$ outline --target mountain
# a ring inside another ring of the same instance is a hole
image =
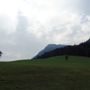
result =
[[[46,52],[40,56],[36,57],[39,58],[46,58],[55,56],[66,55],[80,56],[83,56],[90,57],[90,39],[88,40],[87,41],[82,43],[78,45],[75,45],[71,46],[71,45],[63,47],[64,48],[57,48],[51,51],[47,52]]]
[[[86,43],[86,44],[90,45],[90,38]]]
[[[90,45],[90,39],[89,39],[85,42],[80,43],[80,45],[85,44]]]
[[[38,53],[34,58],[37,58],[48,52],[52,51],[59,48],[63,48],[67,45],[60,45],[52,44],[48,44],[45,48]]]

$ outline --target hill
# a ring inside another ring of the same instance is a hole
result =
[[[78,45],[70,46],[70,45],[62,48],[58,48],[54,50],[47,52],[42,55],[37,57],[38,58],[46,58],[56,56],[67,55],[80,56],[90,57],[90,39],[88,40],[87,41],[82,43]]]

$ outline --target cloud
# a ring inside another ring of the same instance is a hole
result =
[[[84,1],[80,0],[79,1],[78,8],[80,13],[81,12],[87,15],[87,14],[90,15],[90,4],[89,6],[90,0],[82,0]]]
[[[36,23],[36,25],[32,26],[32,30],[31,28],[30,33],[34,34],[36,37],[40,39],[41,38],[45,38],[43,39],[50,43],[56,43],[71,44],[78,44],[83,41],[84,41],[89,38],[89,32],[90,34],[89,25],[90,21],[88,16],[86,15],[81,15],[77,13],[74,13],[66,11],[67,12],[62,12],[62,14],[61,15],[57,17],[53,17],[49,22],[46,23],[48,24],[41,25]],[[36,28],[33,28],[34,27]]]

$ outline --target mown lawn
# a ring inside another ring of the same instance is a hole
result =
[[[69,60],[66,61],[64,57],[64,56],[60,57],[55,57],[46,59],[38,60],[31,60],[33,61],[27,60],[20,61],[8,62],[1,62],[0,65],[0,90],[90,90],[90,58],[80,57],[69,57]]]

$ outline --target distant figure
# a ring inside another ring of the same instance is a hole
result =
[[[68,60],[68,55],[65,55],[65,60]]]

